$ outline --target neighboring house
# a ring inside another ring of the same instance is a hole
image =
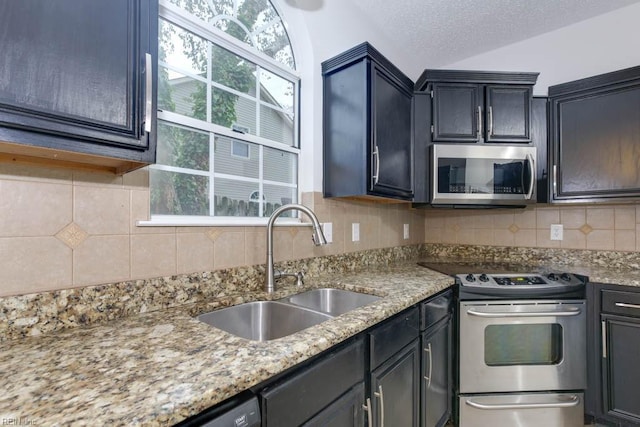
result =
[[[258,179],[260,158],[258,145],[222,136],[215,136],[214,172]],[[287,113],[260,104],[260,136],[289,146],[293,145],[294,135],[294,120]],[[263,150],[264,162],[264,179],[289,184],[297,182],[297,158],[289,153],[266,147]],[[220,199],[224,197],[238,201],[257,201],[258,183],[229,179],[217,178],[214,182],[216,198]],[[193,118],[191,94],[196,92],[196,86],[205,84],[188,77],[180,77],[169,80],[172,91],[172,100],[175,105],[175,112]],[[257,123],[256,100],[238,96],[236,103],[236,126],[242,129],[247,129],[249,134],[257,134]],[[265,184],[263,200],[275,204],[289,203],[296,200],[297,190],[293,188]],[[272,105],[282,108],[265,87],[260,86],[260,98]],[[291,161],[283,162],[281,156],[289,156]]]

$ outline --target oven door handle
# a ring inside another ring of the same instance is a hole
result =
[[[473,316],[489,318],[501,318],[524,317],[548,317],[552,316],[559,317],[563,317],[576,316],[581,314],[582,310],[576,307],[569,307],[562,310],[554,311],[538,311],[506,312],[493,312],[483,311],[477,308],[468,309],[466,314]]]
[[[577,406],[580,402],[578,396],[574,395],[567,401],[540,402],[538,403],[524,403],[502,404],[488,404],[480,403],[470,400],[465,401],[466,404],[475,408],[485,410],[503,410],[526,409],[549,408],[565,408]]]

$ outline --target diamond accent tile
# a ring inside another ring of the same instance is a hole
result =
[[[205,234],[214,242],[222,233],[222,231],[215,229],[213,229],[209,231]]]
[[[74,249],[81,245],[86,239],[88,237],[88,233],[79,226],[73,222],[71,222],[57,233],[55,236],[57,238],[68,246],[72,249]]]
[[[459,232],[461,228],[458,224],[454,224],[451,228],[454,232]]]
[[[511,224],[508,228],[509,231],[514,234],[518,232],[521,229],[515,224]]]
[[[587,235],[593,231],[593,229],[590,225],[586,224],[583,224],[579,229],[583,234]]]
[[[290,227],[289,232],[293,239],[294,238],[295,238],[298,233],[299,232],[298,227]]]

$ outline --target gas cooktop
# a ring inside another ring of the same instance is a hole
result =
[[[422,266],[455,277],[461,299],[480,297],[508,297],[531,298],[542,296],[569,296],[574,297],[583,295],[587,278],[583,276],[564,272],[553,271],[543,267],[520,264],[485,262],[417,262]]]

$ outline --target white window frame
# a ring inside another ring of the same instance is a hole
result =
[[[260,120],[257,121],[256,135],[250,134],[240,134],[232,129],[168,111],[158,111],[157,118],[160,120],[209,133],[212,147],[214,135],[224,136],[244,142],[256,144],[259,148],[259,178],[246,178],[239,176],[217,173],[213,170],[214,160],[210,158],[210,171],[204,171],[157,164],[149,166],[155,170],[184,173],[209,177],[209,189],[210,203],[214,203],[214,178],[227,178],[239,181],[259,182],[259,192],[263,194],[263,185],[268,184],[297,189],[297,199],[300,200],[301,194],[299,186],[300,168],[300,135],[299,130],[300,74],[268,56],[216,28],[198,20],[194,20],[188,12],[166,0],[159,0],[159,17],[240,56],[262,68],[294,84],[294,101],[293,109],[295,116],[293,125],[294,145],[290,146],[260,137]],[[265,226],[269,217],[239,217],[176,215],[150,215],[150,220],[137,222],[137,226]],[[291,184],[263,179],[263,146],[294,154],[297,158],[296,184]],[[259,110],[263,105],[275,110],[287,111],[260,99],[260,93],[256,93],[255,98],[201,77],[191,72],[159,61],[159,65],[189,77],[221,88],[242,97],[249,97],[256,102],[256,109]],[[302,225],[299,218],[279,218],[278,223],[289,225]],[[263,212],[263,199],[259,200],[258,212]],[[256,77],[258,83],[255,88],[259,91],[260,72]],[[276,9],[281,19],[283,15]],[[276,7],[271,0],[272,7]]]

